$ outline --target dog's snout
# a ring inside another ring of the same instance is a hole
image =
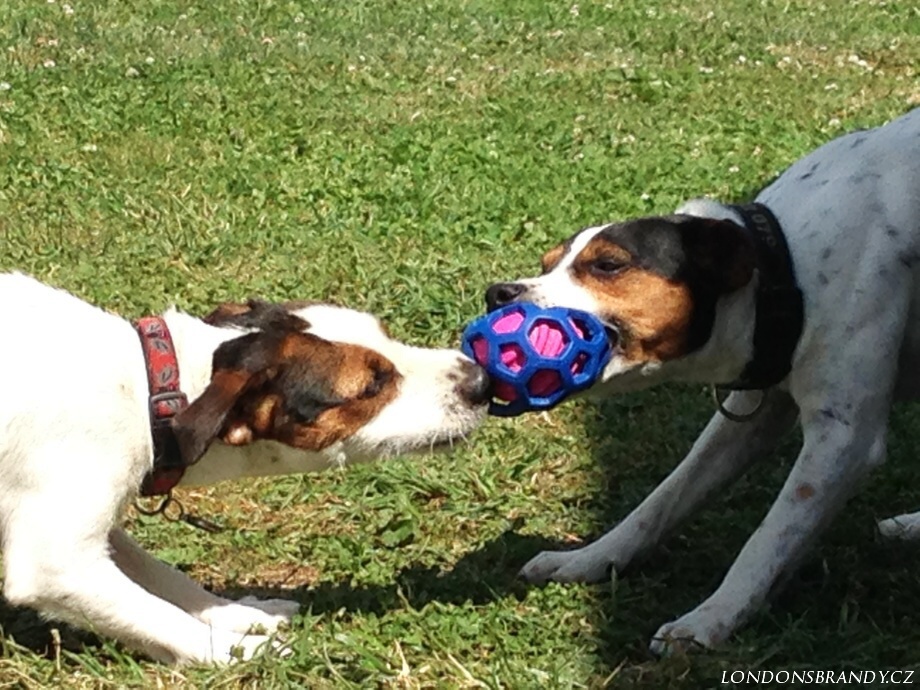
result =
[[[486,293],[486,301],[488,310],[492,311],[515,301],[526,291],[526,286],[520,283],[496,283],[487,288]]]
[[[483,368],[472,362],[462,362],[461,377],[455,389],[462,399],[475,406],[486,403],[490,398],[490,390],[491,382],[488,375]]]

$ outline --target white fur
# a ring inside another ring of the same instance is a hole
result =
[[[889,409],[894,398],[918,398],[920,387],[920,110],[916,110],[878,129],[850,134],[828,143],[794,164],[756,198],[775,212],[786,234],[805,302],[805,324],[788,378],[772,391],[762,412],[750,422],[738,424],[716,414],[681,465],[608,535],[574,552],[543,552],[523,568],[528,580],[593,581],[603,578],[610,566],[620,570],[653,546],[769,449],[799,415],[804,433],[804,446],[774,505],[738,556],[719,588],[697,608],[658,630],[651,646],[657,654],[696,644],[710,647],[724,640],[758,608],[783,575],[791,570],[872,469],[885,461]],[[712,338],[699,352],[656,368],[643,378],[618,369],[615,359],[594,392],[621,391],[664,380],[724,382],[736,377],[750,357],[755,281],[719,302]],[[549,276],[528,280],[527,300],[584,307],[588,297],[569,277],[565,258]],[[880,522],[879,528],[884,536],[920,539],[920,512]],[[739,220],[732,210],[712,200],[700,199],[686,203],[679,212],[706,217]],[[759,393],[738,393],[732,394],[726,406],[739,412],[753,408]]]
[[[581,395],[591,398],[599,398],[612,394],[639,390],[664,381],[704,382],[712,380],[727,381],[746,363],[751,346],[754,327],[730,329],[727,324],[740,321],[746,323],[744,316],[753,310],[755,281],[744,289],[723,297],[718,306],[713,336],[704,347],[684,358],[665,363],[651,362],[631,362],[616,350],[606,366],[598,382]],[[597,314],[599,310],[598,302],[591,292],[573,279],[570,269],[576,257],[606,225],[588,227],[577,234],[562,259],[546,275],[514,281],[526,287],[526,300],[545,307],[560,305]],[[715,203],[706,201],[693,207],[698,210],[704,208],[711,210]]]
[[[0,275],[0,299],[4,337],[0,373],[0,520],[5,571],[4,593],[10,604],[34,607],[47,617],[66,621],[114,638],[160,660],[172,662],[225,662],[233,659],[235,646],[245,658],[269,639],[253,630],[270,633],[298,612],[297,602],[245,599],[234,603],[208,592],[181,573],[151,557],[119,527],[120,514],[153,464],[146,374],[138,336],[129,323],[65,293],[16,273]],[[302,472],[419,449],[465,436],[483,419],[483,408],[463,402],[454,384],[466,360],[456,351],[413,348],[389,340],[371,316],[336,307],[313,306],[301,312],[321,337],[375,348],[392,361],[404,377],[396,399],[353,437],[322,452],[312,453],[265,441],[235,448],[216,442],[184,478],[183,484],[207,484],[240,476]],[[240,335],[240,330],[213,327],[172,309],[164,315],[176,345],[182,387],[192,401],[203,392],[210,379],[212,353],[220,343]]]

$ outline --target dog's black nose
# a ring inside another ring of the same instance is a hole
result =
[[[462,366],[462,372],[460,380],[456,387],[457,393],[466,401],[475,406],[486,403],[491,397],[491,381],[483,368],[472,362],[463,361]]]
[[[490,286],[486,291],[485,296],[488,310],[493,311],[498,308],[514,302],[522,294],[527,290],[526,286],[520,283],[497,283]]]

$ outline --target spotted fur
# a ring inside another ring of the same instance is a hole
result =
[[[658,630],[650,647],[658,653],[722,643],[759,608],[873,470],[884,463],[891,401],[920,397],[920,110],[915,110],[882,127],[843,136],[803,157],[760,193],[756,200],[771,209],[784,229],[804,299],[805,322],[788,377],[771,391],[759,415],[741,425],[716,414],[680,465],[623,521],[599,540],[575,551],[540,553],[521,572],[530,581],[597,581],[611,569],[624,570],[773,447],[782,433],[800,419],[805,442],[779,496],[714,593],[698,607]],[[590,392],[598,397],[670,381],[734,382],[751,358],[757,274],[740,216],[729,206],[699,198],[682,206],[675,215],[587,228],[543,256],[543,275],[493,286],[487,292],[492,307],[510,299],[587,309],[605,320],[623,336],[601,380]],[[920,539],[920,512],[880,522],[882,535]],[[726,405],[742,412],[756,406],[759,392],[735,392]]]

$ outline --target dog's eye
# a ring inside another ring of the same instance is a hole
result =
[[[611,275],[625,268],[627,264],[621,260],[608,257],[604,257],[595,260],[591,264],[591,271],[598,275]]]

